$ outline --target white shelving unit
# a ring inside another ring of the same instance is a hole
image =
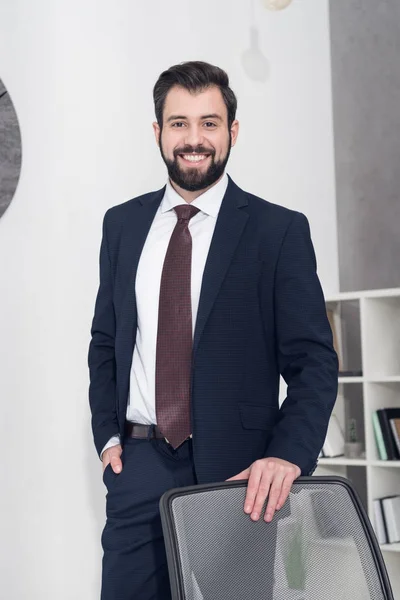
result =
[[[330,458],[320,458],[315,475],[340,475],[349,478],[358,492],[367,510],[371,523],[375,528],[372,499],[392,494],[400,494],[400,461],[380,461],[376,446],[372,423],[372,413],[379,408],[400,407],[400,288],[391,289],[344,293],[326,299],[326,306],[340,316],[343,328],[338,334],[345,364],[346,328],[351,329],[352,365],[343,364],[343,368],[362,369],[362,377],[347,377],[339,378],[339,392],[334,411],[345,432],[346,415],[354,416],[355,411],[358,415],[357,423],[359,437],[364,442],[365,456],[353,460],[344,457]],[[392,585],[395,598],[400,598],[400,543],[382,545],[381,547]]]

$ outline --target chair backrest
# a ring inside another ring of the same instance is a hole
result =
[[[234,481],[199,485],[169,490],[160,498],[160,508],[173,600],[394,600],[380,549],[368,518],[357,494],[348,480],[340,477],[323,477],[313,476],[296,479],[285,505],[277,512],[270,524],[263,520],[264,511],[258,521],[254,521],[243,511],[247,481]]]

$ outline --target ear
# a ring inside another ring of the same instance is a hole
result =
[[[231,133],[232,146],[234,146],[236,142],[238,136],[239,130],[239,124],[238,120],[236,120],[232,123],[230,131]]]
[[[157,122],[153,122],[153,128],[157,145],[160,146],[160,138],[161,130],[159,125]]]

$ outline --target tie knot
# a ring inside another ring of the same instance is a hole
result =
[[[186,204],[182,205],[175,206],[174,209],[180,221],[185,221],[189,222],[189,221],[194,215],[198,213],[200,209],[196,207],[189,204]]]

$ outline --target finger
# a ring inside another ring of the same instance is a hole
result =
[[[277,503],[281,494],[282,486],[285,479],[285,474],[277,471],[274,478],[271,486],[267,505],[266,509],[266,513],[264,518],[266,522],[270,522],[272,519],[276,509]]]
[[[251,513],[251,519],[257,519],[255,507],[256,500],[258,496],[260,484],[263,472],[262,465],[256,461],[252,466],[247,488],[244,509],[247,514]]]
[[[244,505],[244,511],[248,514],[252,512],[253,508],[259,485],[259,482],[261,478],[262,472],[261,466],[256,461],[251,468],[247,487],[245,500]]]
[[[271,486],[272,486],[276,476],[276,465],[271,462],[264,466],[260,483],[259,488],[251,517],[257,521],[260,516],[267,497],[271,494]]]
[[[294,481],[293,476],[288,474],[285,478],[283,482],[280,495],[278,499],[277,506],[278,511],[285,503],[289,495],[293,482]]]
[[[122,462],[119,455],[112,455],[110,460],[111,466],[114,472],[116,473],[120,473],[122,470]]]
[[[226,480],[227,481],[244,479],[248,479],[250,472],[250,468],[248,468],[238,474]]]

